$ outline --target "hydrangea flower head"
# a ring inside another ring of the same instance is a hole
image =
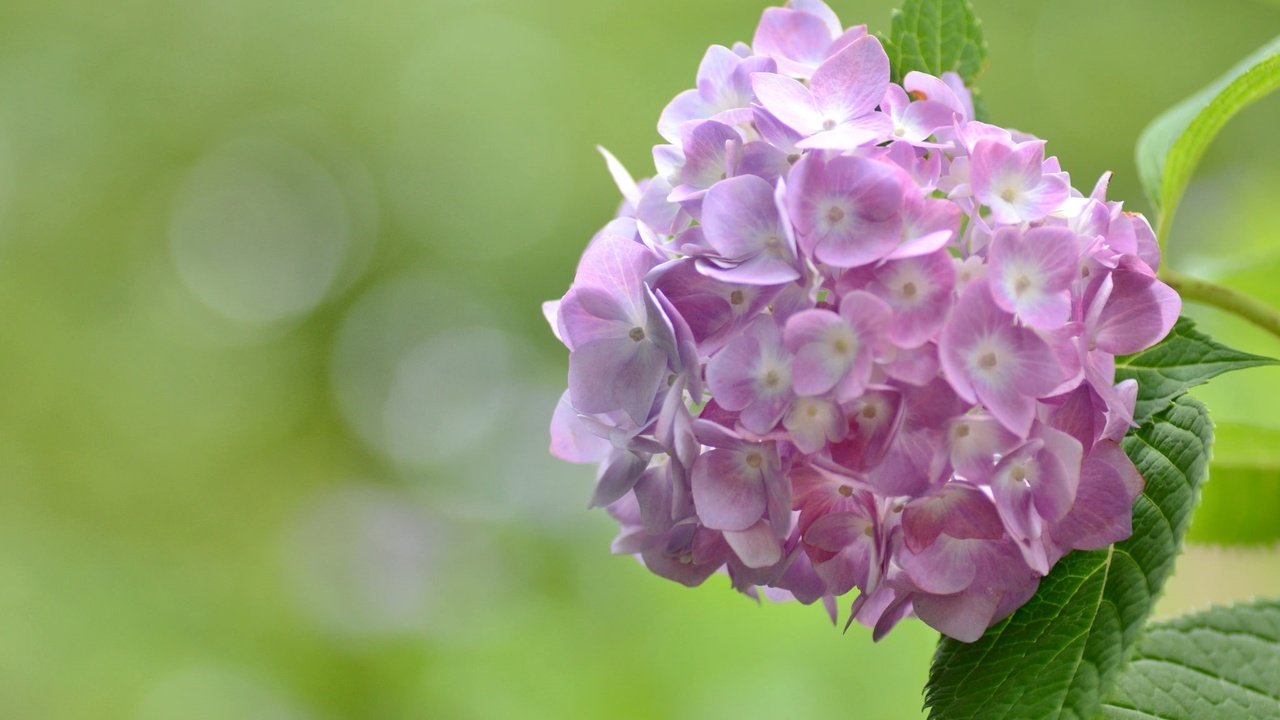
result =
[[[1100,548],[1126,537],[1142,479],[1118,443],[1132,425],[1136,386],[1114,381],[1115,356],[1150,347],[1168,332],[1181,309],[1178,295],[1155,276],[1160,255],[1147,220],[1106,199],[1107,175],[1085,197],[1035,137],[976,121],[971,97],[959,77],[911,72],[894,85],[886,52],[862,25],[846,29],[821,0],[793,0],[787,7],[766,9],[751,46],[711,47],[697,72],[696,87],[679,94],[661,114],[654,175],[637,182],[610,154],[605,157],[624,198],[619,214],[588,244],[568,293],[543,307],[554,331],[569,350],[569,383],[551,421],[552,452],[565,460],[599,465],[593,505],[605,506],[621,527],[613,551],[633,555],[659,576],[694,586],[721,572],[743,594],[823,604],[835,620],[839,597],[856,590],[849,618],[873,628],[876,639],[912,614],[950,637],[970,642],[1029,599],[1054,564],[1069,551]]]

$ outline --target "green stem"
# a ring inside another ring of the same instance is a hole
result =
[[[1167,268],[1162,268],[1159,273],[1160,278],[1175,290],[1185,299],[1217,307],[1247,320],[1280,339],[1280,312],[1261,301],[1224,286],[1200,279],[1187,276]]]

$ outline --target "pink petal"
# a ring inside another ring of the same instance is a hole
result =
[[[1083,463],[1079,488],[1073,505],[1069,513],[1053,526],[1051,532],[1053,539],[1063,550],[1078,549],[1087,550],[1101,548],[1128,538],[1131,533],[1132,504],[1143,487],[1143,480],[1132,462],[1115,442],[1104,441],[1097,444]]]
[[[841,156],[825,162],[815,156],[808,156],[794,169],[789,187],[788,208],[802,245],[822,261],[838,267],[855,267],[873,262],[892,252],[900,239],[902,195],[901,172],[895,166],[858,157]]]
[[[877,37],[868,35],[858,39],[825,61],[813,74],[810,86],[813,97],[825,118],[833,120],[837,125],[872,112],[884,97],[889,80],[889,60]]]
[[[1113,288],[1100,314],[1095,332],[1095,340],[1098,348],[1115,355],[1135,353],[1153,345],[1168,334],[1181,311],[1181,301],[1176,291],[1157,279],[1135,268],[1131,263],[1123,263],[1112,272]]]
[[[837,150],[854,150],[867,145],[880,142],[891,135],[893,127],[890,119],[882,113],[872,112],[836,125],[830,129],[818,132],[796,143],[796,147],[802,149]]]
[[[773,201],[775,188],[768,182],[752,174],[719,181],[707,192],[702,205],[702,224],[705,238],[722,258],[733,261],[741,261],[765,250],[768,243],[782,244],[783,240],[777,211]]]
[[[808,88],[791,78],[771,73],[754,73],[752,77],[752,87],[760,104],[777,120],[804,136],[820,132],[823,128],[823,119],[821,111]]]
[[[575,288],[594,288],[631,299],[637,306],[641,300],[641,291],[645,275],[663,260],[635,239],[637,232],[634,220],[620,219],[610,223],[588,245],[579,263],[573,284]]]
[[[782,559],[782,546],[767,522],[760,520],[744,531],[724,531],[724,539],[747,568],[765,568],[776,564]]]
[[[553,414],[550,428],[551,442],[551,453],[556,457],[573,463],[592,463],[602,461],[608,454],[611,447],[609,441],[589,431],[579,418],[578,412],[570,403],[568,390],[559,399]]]
[[[804,78],[808,78],[813,69],[825,58],[834,39],[825,18],[795,9],[783,8],[769,8],[764,11],[752,42],[754,52],[777,60],[780,72]]]
[[[678,94],[662,111],[658,123],[658,132],[667,142],[681,145],[689,123],[706,119],[711,115],[713,109],[696,89],[689,89]]]
[[[747,459],[749,451],[714,449],[700,455],[694,465],[691,478],[694,502],[702,524],[711,529],[735,531],[746,530],[758,521],[766,510],[766,495],[763,476],[759,469],[749,466]]]
[[[637,425],[644,425],[648,419],[656,398],[659,384],[666,373],[667,356],[651,342],[634,342],[629,338],[597,340],[578,347],[569,357],[569,389],[573,406],[584,413],[603,413],[618,410],[624,410]]]
[[[981,638],[991,623],[1000,601],[1000,592],[990,589],[975,589],[968,592],[951,595],[933,595],[919,594],[913,597],[913,610],[920,619],[938,631],[961,642],[974,642]]]

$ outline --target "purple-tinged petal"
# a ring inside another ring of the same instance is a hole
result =
[[[827,310],[814,309],[800,312],[788,320],[784,337],[788,348],[796,355],[793,361],[793,386],[797,394],[804,396],[821,395],[834,388],[850,369],[859,349],[859,341],[854,331],[837,314]]]
[[[824,17],[796,9],[771,7],[764,11],[751,45],[757,54],[769,57],[776,61],[780,72],[802,78],[808,78],[813,71],[827,56],[835,38]]]
[[[787,7],[819,17],[825,24],[830,37],[838,37],[844,32],[840,20],[834,11],[822,0],[789,0]],[[855,26],[852,30],[859,30],[865,35],[865,26]]]
[[[732,423],[733,416],[719,407],[713,399],[707,403],[698,417],[692,422],[692,429],[697,440],[704,445],[724,449],[740,449],[748,444],[740,435],[729,428],[727,423]]]
[[[638,206],[641,198],[641,193],[635,181],[623,165],[615,156],[602,146],[597,146],[597,150],[604,158],[610,174],[626,202],[634,208]]]
[[[770,113],[762,105],[756,104],[752,108],[752,120],[758,132],[765,142],[783,152],[790,153],[798,153],[797,143],[803,139],[805,135],[794,129]]]
[[[1070,185],[1062,175],[1043,172],[1043,141],[1035,140],[1011,145],[996,139],[982,139],[975,144],[971,153],[970,180],[974,196],[991,210],[992,221],[1002,224],[1012,224],[1040,220],[1061,205],[1070,196]]]
[[[909,193],[904,199],[903,213],[903,244],[887,257],[890,259],[898,259],[929,254],[941,249],[957,236],[961,224],[962,212],[956,204],[946,200],[918,196]]]
[[[1038,425],[1034,434],[1044,442],[1044,446],[1036,458],[1037,468],[1034,478],[1029,478],[1036,511],[1047,522],[1059,521],[1070,509],[1075,500],[1080,478],[1083,453],[1081,442],[1068,434],[1044,425]]]
[[[832,461],[849,470],[858,471],[867,469],[880,462],[901,427],[905,414],[902,393],[896,388],[871,389],[848,406],[846,413],[850,420],[849,433],[844,440],[831,446],[830,452]]]
[[[577,463],[590,463],[599,462],[607,456],[611,448],[609,441],[591,432],[580,420],[578,412],[570,403],[568,390],[559,399],[553,414],[550,429],[551,443],[550,448],[552,455],[565,461]]]
[[[889,497],[918,495],[926,491],[936,480],[942,469],[942,463],[935,461],[943,457],[942,449],[931,433],[900,430],[897,434],[883,458],[866,473],[867,483],[878,493]]]
[[[906,547],[913,553],[920,553],[935,542],[941,533],[960,540],[994,540],[1003,537],[1004,528],[999,515],[991,500],[978,488],[963,482],[949,482],[928,496],[909,501],[903,511],[902,525]]]
[[[681,144],[690,124],[707,118],[713,113],[713,108],[695,88],[679,93],[662,111],[657,126],[659,134],[670,143]]]
[[[903,79],[903,87],[909,95],[918,101],[937,103],[943,105],[962,120],[966,119],[971,116],[965,105],[952,88],[941,79],[921,72],[913,71],[907,73]],[[949,127],[953,124],[954,118],[948,117],[944,124]]]
[[[979,414],[970,414],[955,419],[950,425],[948,433],[950,460],[957,475],[971,482],[983,483],[990,479],[998,458],[1006,454],[1020,443],[1019,438],[990,416]]]
[[[645,532],[651,535],[660,535],[669,531],[674,524],[672,509],[673,485],[668,465],[651,467],[644,471],[635,483],[634,492],[641,516]]]
[[[781,576],[776,580],[775,587],[788,591],[797,601],[807,605],[825,597],[830,597],[827,590],[826,584],[815,571],[812,563],[804,552],[797,552]],[[836,621],[833,615],[832,622]]]
[[[565,342],[559,326],[559,321],[558,317],[561,300],[552,300],[543,302],[541,307],[544,318],[548,323],[556,339],[563,343]]]
[[[782,559],[782,545],[767,522],[760,520],[746,530],[738,531],[724,531],[724,540],[747,568],[766,568],[777,564]]]
[[[913,585],[926,593],[943,595],[961,592],[975,583],[978,575],[985,545],[1000,541],[977,540],[960,540],[945,534],[938,534],[933,541],[918,552],[905,549],[897,554],[896,560]]]
[[[902,383],[918,386],[928,385],[938,377],[940,366],[935,345],[928,343],[912,348],[895,347],[892,356],[887,362],[883,362],[880,366],[889,377]]]
[[[643,244],[636,240],[637,232],[634,220],[620,219],[608,224],[591,242],[580,259],[573,284],[575,288],[589,287],[605,291],[616,296],[626,298],[637,308],[642,302],[641,290],[645,275],[663,260]]]
[[[691,587],[699,585],[723,566],[730,556],[731,552],[720,533],[691,525],[678,525],[641,551],[641,559],[649,570],[660,576]]]
[[[1047,173],[1042,176],[1040,183],[1026,190],[1013,204],[1013,210],[1016,218],[1024,222],[1029,222],[1042,219],[1062,206],[1072,193],[1069,179],[1062,173]]]
[[[998,590],[984,588],[976,588],[969,591],[950,595],[916,594],[912,599],[913,610],[920,619],[943,634],[962,642],[974,642],[981,638],[992,622],[1001,598]]]
[[[734,143],[730,147],[731,151],[727,159],[728,175],[733,176],[752,175],[774,183],[789,172],[790,168],[786,153],[765,142],[754,141],[739,145]]]
[[[765,519],[768,520],[773,531],[779,538],[785,538],[791,529],[793,497],[791,484],[788,478],[782,471],[782,461],[776,444],[771,442],[755,446],[762,454],[764,459],[761,470],[763,474],[766,494],[766,510]]]
[[[603,339],[620,339],[629,336],[633,328],[639,327],[642,332],[647,322],[647,313],[643,308],[643,293],[638,307],[628,298],[594,287],[583,286],[572,288],[560,302],[557,313],[557,323],[566,345],[573,351],[584,344]]]
[[[1007,227],[997,231],[989,247],[989,264],[988,281],[996,304],[1032,327],[1047,330],[1059,328],[1068,321],[1071,311],[1071,297],[1069,289],[1077,274],[1079,263],[1079,241],[1075,233],[1064,227],[1042,227],[1033,229],[1023,234],[1017,228]]]
[[[1137,426],[1134,420],[1134,412],[1139,389],[1136,379],[1127,379],[1115,385],[1113,394],[1105,397],[1105,424],[1101,434],[1102,438],[1118,442],[1130,429]]]
[[[817,453],[829,443],[841,440],[847,430],[847,422],[838,405],[827,399],[812,397],[801,397],[794,401],[790,410],[783,420],[783,425],[790,435],[790,439],[801,451],[807,454]]]
[[[781,335],[773,318],[768,316],[758,316],[747,329],[713,357],[708,365],[706,374],[707,384],[719,404],[730,411],[742,411],[741,420],[746,428],[752,432],[761,434],[769,432],[781,420],[791,401],[791,358],[782,346]]]
[[[748,448],[741,450],[713,449],[702,454],[694,464],[691,480],[694,501],[701,523],[711,529],[736,531],[748,529],[764,515],[768,503],[763,469],[767,461],[763,449]]]
[[[894,140],[889,144],[885,157],[894,163],[908,174],[914,184],[924,193],[931,193],[938,188],[942,169],[942,154],[938,152],[925,153],[911,144],[901,140]],[[950,161],[953,167],[957,161],[964,161],[963,157]],[[940,201],[948,205],[954,204],[944,200]],[[903,233],[908,238],[911,234]]]
[[[1048,404],[1042,406],[1044,413],[1040,419],[1055,428],[1071,435],[1077,439],[1086,453],[1101,438],[1105,420],[1103,413],[1105,405],[1089,383],[1082,383],[1071,391],[1051,400]]]
[[[802,149],[847,151],[878,143],[891,136],[892,130],[892,122],[884,113],[872,112],[830,127],[814,134],[796,143],[797,148]]]
[[[603,507],[612,503],[631,491],[649,463],[649,455],[614,449],[610,454],[606,461],[601,464],[597,478],[597,485],[589,507]]]
[[[964,400],[981,402],[1007,428],[1020,436],[1027,436],[1034,416],[1036,399],[1045,395],[1059,384],[1063,371],[1051,347],[1032,330],[1014,325],[1013,317],[996,306],[985,286],[973,283],[963,294],[941,336],[939,350],[944,373],[954,389]]]
[[[850,616],[845,628],[846,632],[855,620],[866,627],[875,628],[873,638],[877,641],[900,620],[911,613],[911,593],[900,591],[881,583],[876,589],[861,592],[851,605]]]
[[[697,271],[694,260],[686,259],[675,262],[653,281],[657,290],[667,297],[680,315],[688,323],[702,355],[709,356],[726,342],[730,334],[764,310],[777,294],[778,287],[755,287],[743,284],[727,283],[705,276]]]
[[[698,93],[714,107],[719,99],[732,87],[734,73],[744,59],[730,49],[720,45],[713,45],[708,48],[699,66],[696,84]],[[722,110],[733,106],[726,104],[716,108]]]
[[[1083,461],[1080,483],[1075,500],[1069,513],[1050,528],[1051,536],[1063,553],[1073,549],[1089,550],[1101,548],[1128,538],[1131,533],[1132,504],[1144,485],[1143,479],[1130,459],[1114,441],[1101,441]]]
[[[741,410],[756,399],[757,371],[763,352],[757,339],[753,335],[744,334],[737,337],[715,355],[707,366],[706,377],[708,387],[719,405],[731,411]],[[775,374],[773,384],[781,384],[781,377]]]
[[[950,127],[955,116],[954,110],[941,103],[926,101],[916,101],[905,107],[901,115],[895,119],[894,136],[911,143],[927,147],[932,146],[926,139],[942,130]]]
[[[667,367],[667,356],[654,343],[646,341],[642,334],[639,342],[632,338],[596,340],[577,347],[570,355],[569,370],[569,389],[573,406],[585,413],[603,413],[621,409],[626,412],[637,425],[645,424]]]
[[[731,262],[740,262],[773,248],[782,248],[785,253],[783,234],[777,210],[774,204],[774,188],[770,183],[752,174],[724,180],[715,184],[707,193],[702,203],[702,224],[705,238],[721,257]]]
[[[794,79],[782,75],[770,73],[755,73],[752,77],[752,87],[759,102],[766,111],[780,122],[803,136],[808,136],[822,131],[824,122],[821,110],[809,89]]]
[[[703,392],[700,360],[697,349],[696,339],[684,318],[664,294],[659,290],[654,290],[651,294],[657,301],[662,315],[670,321],[676,351],[670,354],[674,368],[681,376],[695,402],[700,401]]]
[[[894,119],[896,130],[898,120],[910,103],[911,100],[901,86],[894,84],[888,84],[883,98],[880,102],[880,109]]]
[[[888,337],[896,345],[906,348],[919,347],[935,337],[947,321],[953,303],[956,274],[955,264],[949,252],[942,250],[928,255],[887,261],[873,268],[856,270],[846,275],[847,281],[852,286],[862,285],[868,291],[886,303],[892,312],[893,320],[888,326]]]
[[[852,512],[831,512],[814,521],[804,533],[804,542],[817,548],[831,552],[838,552],[850,545],[869,542],[874,535],[875,525],[871,519],[863,514]]]
[[[893,251],[901,236],[902,176],[896,166],[856,157],[839,157],[826,161],[812,155],[802,160],[793,171],[788,200],[788,208],[802,246],[820,261],[839,267],[855,267],[876,261]]]
[[[1168,334],[1181,311],[1181,301],[1176,291],[1157,279],[1138,269],[1131,263],[1123,260],[1111,274],[1113,287],[1098,317],[1096,326],[1092,328],[1094,340],[1098,348],[1117,355],[1134,353],[1153,345]]]
[[[825,120],[831,123],[829,129],[869,113],[874,110],[884,96],[889,82],[889,60],[877,37],[868,35],[858,39],[826,60],[814,73],[810,82],[811,93]]]
[[[676,235],[689,226],[692,218],[680,204],[667,200],[674,189],[666,178],[656,177],[644,183],[640,200],[635,211],[636,219],[650,227],[656,232],[670,236]]]
[[[669,385],[652,431],[652,436],[673,459],[686,464],[700,451],[700,447],[693,435],[692,428],[693,419],[686,403],[687,397],[685,391],[689,377],[685,376],[669,377]],[[694,397],[694,402],[700,402],[699,398]]]
[[[684,164],[677,175],[680,185],[676,187],[671,196],[671,201],[682,202],[698,198],[709,188],[727,176],[727,145],[741,142],[740,133],[729,126],[713,121],[704,121],[693,127],[684,145]]]

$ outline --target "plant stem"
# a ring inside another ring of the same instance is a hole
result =
[[[1248,320],[1280,339],[1280,312],[1259,300],[1226,287],[1204,280],[1187,276],[1167,268],[1162,268],[1158,276],[1185,299],[1217,307]]]

